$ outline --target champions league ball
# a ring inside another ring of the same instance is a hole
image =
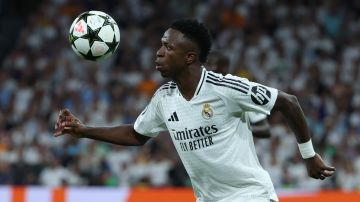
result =
[[[79,15],[73,22],[70,28],[69,33],[69,41],[74,52],[81,57],[87,60],[98,61],[107,58],[113,54],[117,48],[119,44],[120,40],[120,31],[115,21],[112,17],[105,13],[100,11],[88,11]]]

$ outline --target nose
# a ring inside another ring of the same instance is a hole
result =
[[[163,46],[161,47],[157,50],[156,55],[158,57],[163,57],[164,55],[164,50]]]

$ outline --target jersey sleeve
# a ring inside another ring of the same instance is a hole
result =
[[[228,106],[229,111],[233,113],[240,113],[249,111],[253,111],[259,113],[270,115],[270,112],[274,105],[278,95],[278,90],[258,83],[249,81],[248,79],[242,78],[228,74],[223,79],[224,84],[226,84],[228,88],[225,88],[228,90],[224,90],[225,96],[229,99]]]
[[[267,117],[267,115],[261,113],[253,112],[247,112],[249,119],[250,123],[254,124],[255,123],[259,122],[266,119]]]
[[[152,137],[156,137],[160,132],[164,131],[168,130],[167,129],[162,117],[163,117],[161,113],[159,99],[160,101],[159,96],[155,94],[148,105],[137,118],[134,124],[134,130],[138,133],[145,136]]]

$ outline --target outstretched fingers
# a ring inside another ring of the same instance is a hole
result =
[[[72,120],[67,120],[67,121],[62,123],[61,126],[67,129],[77,127],[78,125],[78,123],[73,120],[75,119],[70,119]]]
[[[312,176],[313,178],[318,179],[324,180],[324,179],[333,175],[335,171],[335,168],[333,167],[328,166],[324,165],[321,169],[321,170],[316,173],[316,174]]]
[[[324,179],[333,175],[336,169],[334,167],[326,165],[325,163],[320,156],[321,155],[316,154],[313,158],[310,158],[306,160],[307,168],[309,176],[313,178],[318,179],[324,180]]]
[[[336,169],[334,168],[336,167],[326,166],[322,169],[321,173],[323,176],[328,177],[332,176],[334,173]]]
[[[55,131],[53,135],[56,137],[62,135],[66,133],[65,129],[63,125],[64,122],[68,121],[72,121],[75,119],[71,116],[71,112],[68,109],[64,108],[66,109],[61,109],[59,112],[57,120],[55,124]]]
[[[71,115],[71,112],[66,108],[62,109],[61,108],[60,113],[65,116]]]
[[[53,134],[55,137],[56,137],[60,136],[64,134],[63,131],[64,129],[60,127],[58,127]]]
[[[336,168],[331,166],[327,166],[323,169],[330,171],[336,171]]]
[[[70,134],[75,131],[74,130],[77,126],[78,128],[78,123],[77,123],[73,121],[65,121],[64,123],[63,121],[60,125],[55,131],[53,135],[56,137],[60,136],[64,134]]]

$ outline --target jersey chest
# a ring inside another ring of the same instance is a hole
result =
[[[165,98],[161,101],[162,113],[164,121],[176,148],[179,151],[185,152],[192,151],[203,151],[203,149],[210,148],[217,144],[217,143],[221,137],[226,135],[226,130],[233,117],[230,116],[226,108],[224,101],[217,96],[209,95],[198,97],[187,102],[181,95],[176,96],[170,96]]]
[[[179,129],[204,127],[214,125],[219,126],[224,124],[230,117],[227,111],[224,101],[219,98],[220,97],[210,95],[198,97],[190,101],[185,100],[181,95],[172,95],[174,96],[165,97],[162,103],[163,119],[169,130],[174,129],[176,130]]]

